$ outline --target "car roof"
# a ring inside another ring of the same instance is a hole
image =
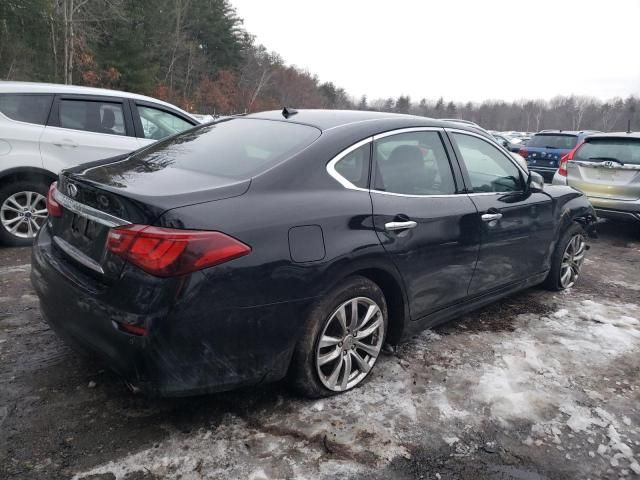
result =
[[[640,139],[640,132],[609,132],[607,133],[600,133],[589,135],[589,138],[629,138]]]
[[[189,113],[170,103],[159,100],[155,98],[137,94],[115,90],[81,86],[45,83],[10,81],[0,81],[0,94],[5,93],[31,93],[54,94],[73,94],[84,95],[107,96],[121,97],[151,102],[169,107],[193,118]]]
[[[425,117],[405,114],[371,111],[347,110],[301,109],[285,118],[281,110],[266,111],[248,115],[244,118],[253,118],[275,120],[310,125],[323,131],[366,122],[376,123],[376,129],[385,129],[388,123],[389,129],[408,127],[437,127],[461,129],[486,135],[487,133],[471,125],[451,122]]]
[[[558,130],[551,129],[547,130],[543,130],[533,135],[539,135],[551,134],[572,135],[577,136],[584,135],[590,135],[596,133],[600,133],[600,131],[594,130],[568,131],[570,130]]]

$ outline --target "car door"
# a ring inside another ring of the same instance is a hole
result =
[[[469,290],[469,295],[484,293],[523,280],[548,269],[547,261],[554,234],[553,207],[551,199],[544,193],[530,191],[527,187],[526,173],[505,153],[482,136],[465,131],[448,130],[449,134],[461,167],[470,197],[478,211],[476,220],[480,233],[480,251],[478,261]]]
[[[198,124],[195,120],[185,116],[179,112],[171,110],[161,105],[145,101],[132,100],[131,105],[136,135],[141,146],[147,145],[159,140],[186,130]]]
[[[40,146],[44,167],[56,172],[75,165],[130,152],[140,147],[135,137],[128,101],[118,97],[81,95],[57,95],[50,113],[48,122],[40,139]]]
[[[464,194],[461,174],[443,140],[444,130],[439,128],[417,128],[385,133],[374,137],[373,152],[373,177],[371,189],[375,228],[380,241],[402,275],[406,290],[412,319],[417,319],[465,298],[478,256],[479,244],[475,220],[477,212],[473,202]]]

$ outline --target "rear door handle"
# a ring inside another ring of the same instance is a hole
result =
[[[385,223],[385,230],[390,231],[402,230],[415,228],[417,226],[417,222],[413,221],[405,221],[401,222],[391,222]]]
[[[501,219],[503,215],[500,213],[486,213],[481,215],[482,221],[489,222]]]

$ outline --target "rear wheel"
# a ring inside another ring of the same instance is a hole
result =
[[[567,230],[558,243],[553,254],[551,269],[544,283],[545,288],[557,291],[570,288],[575,284],[579,277],[584,260],[587,248],[585,233],[582,227],[578,224],[574,224]]]
[[[0,190],[0,243],[11,246],[26,246],[31,245],[35,236],[46,220],[47,215],[46,198],[48,186],[45,182],[25,180],[4,185]]]
[[[350,390],[363,382],[374,366],[380,354],[385,337],[387,326],[387,308],[384,296],[376,284],[363,277],[352,277],[339,285],[316,305],[311,312],[305,334],[298,344],[292,362],[291,374],[295,387],[302,393],[311,397],[321,397]]]

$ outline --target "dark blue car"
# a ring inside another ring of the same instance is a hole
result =
[[[599,132],[590,130],[578,131],[543,130],[532,137],[527,143],[518,153],[526,159],[529,169],[542,175],[546,182],[551,182],[554,174],[558,168],[561,157],[569,152],[577,145],[582,142],[585,137]]]

